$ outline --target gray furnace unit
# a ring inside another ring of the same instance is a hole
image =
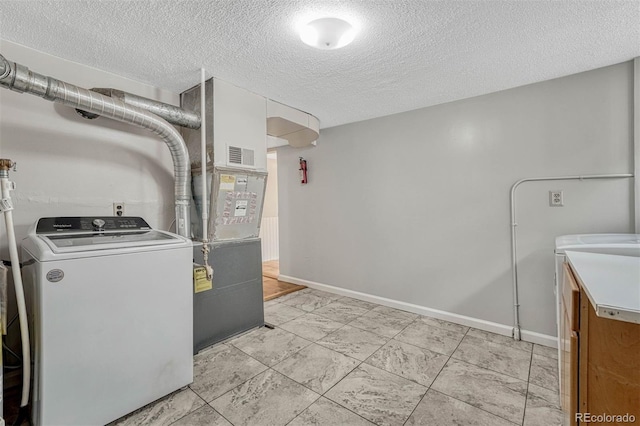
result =
[[[208,119],[206,132],[207,138],[207,164],[205,169],[201,164],[200,131],[185,128],[181,130],[189,151],[192,176],[192,218],[191,222],[194,245],[194,263],[203,264],[202,237],[202,209],[206,208],[208,212],[208,233],[209,249],[208,260],[213,269],[212,288],[194,288],[193,304],[194,320],[194,354],[213,344],[250,329],[264,325],[261,243],[259,233],[267,175],[266,171],[259,171],[242,164],[224,166],[215,164],[213,160],[213,119]],[[181,105],[190,110],[200,112],[200,85],[181,94]],[[205,83],[207,118],[212,117],[213,103],[213,85],[210,79]],[[203,205],[201,194],[202,188],[206,183],[209,196],[207,206]],[[230,149],[230,159],[234,158]]]
[[[213,203],[210,213],[210,238],[208,260],[213,269],[212,289],[194,292],[194,354],[215,343],[252,328],[264,325],[261,242],[258,236],[267,173],[240,169],[217,167],[213,169],[211,198]],[[194,242],[194,262],[203,264],[202,243]]]
[[[261,243],[259,238],[218,243],[210,243],[209,263],[214,268],[213,286],[211,290],[194,293],[194,354],[207,347],[241,332],[264,325],[261,252]],[[194,258],[196,263],[203,263],[202,243],[194,242]]]

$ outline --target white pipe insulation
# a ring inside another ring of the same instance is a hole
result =
[[[78,109],[94,113],[118,121],[127,123],[147,129],[159,136],[168,146],[173,160],[175,183],[174,187],[176,220],[176,231],[179,235],[190,238],[190,219],[189,160],[186,146],[179,132],[168,122],[154,114],[133,106],[128,105],[119,100],[49,77],[33,72],[26,67],[14,62],[10,62],[0,55],[0,86],[21,93],[25,92],[34,95]]]
[[[514,314],[514,323],[513,336],[515,340],[521,340],[521,328],[519,314],[519,307],[517,265],[517,240],[516,201],[516,191],[520,184],[533,181],[577,180],[604,179],[629,178],[633,178],[635,174],[602,174],[600,175],[568,176],[544,177],[526,178],[519,180],[513,184],[510,194],[511,241],[511,264],[513,292]]]
[[[9,168],[13,167],[13,163],[9,160],[4,159],[0,161],[0,186],[2,199],[0,209],[4,214],[6,228],[7,234],[13,280],[15,289],[21,336],[23,373],[23,379],[21,400],[20,407],[26,407],[29,401],[31,373],[31,360],[29,334],[25,299],[17,246],[12,215],[13,206],[11,200],[10,191],[14,188],[13,184],[8,178],[8,172]]]
[[[201,135],[201,159],[202,181],[201,189],[202,205],[202,232],[203,244],[207,246],[208,238],[208,222],[207,185],[208,181],[207,176],[207,162],[206,139],[206,102],[205,73],[205,69],[201,67],[200,107],[201,115],[200,137]],[[205,262],[207,262],[207,258],[205,256]]]

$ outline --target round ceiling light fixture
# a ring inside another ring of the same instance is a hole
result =
[[[300,32],[300,36],[303,42],[308,45],[319,49],[328,50],[338,49],[347,45],[352,42],[355,36],[356,30],[350,23],[338,18],[327,17],[314,20],[303,26]]]

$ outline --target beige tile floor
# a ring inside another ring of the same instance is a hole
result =
[[[484,425],[488,426],[515,425],[555,425],[561,423],[558,396],[556,351],[547,348],[447,322],[312,289],[306,289],[265,303],[265,320],[277,327],[272,330],[265,328],[256,329],[205,350],[194,358],[194,383],[117,421],[113,425],[253,425],[257,426],[284,425]]]

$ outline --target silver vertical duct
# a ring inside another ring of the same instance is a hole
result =
[[[8,61],[0,54],[0,86],[22,93],[28,93],[75,108],[147,129],[159,136],[168,146],[171,153],[174,167],[175,187],[176,231],[179,235],[190,238],[189,160],[186,146],[180,134],[173,126],[163,119],[142,109],[128,105],[119,100],[49,77],[31,71],[25,66]]]

